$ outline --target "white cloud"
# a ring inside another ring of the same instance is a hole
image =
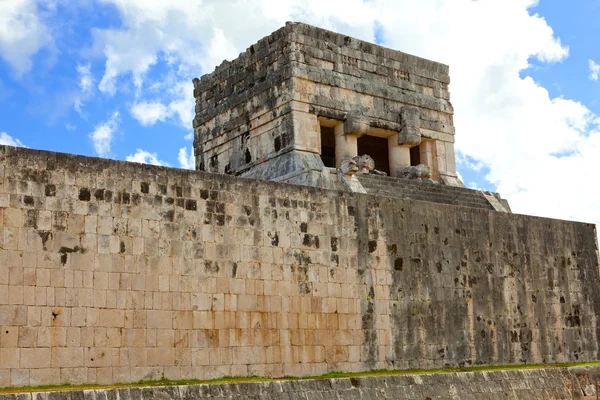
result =
[[[371,41],[378,35],[386,46],[450,64],[452,101],[455,109],[456,150],[464,155],[462,168],[488,172],[484,179],[510,201],[515,212],[600,222],[600,189],[589,184],[589,172],[597,170],[600,157],[600,134],[596,116],[582,103],[566,98],[553,98],[546,89],[526,75],[531,63],[556,63],[566,58],[569,52],[545,20],[535,13],[536,0],[430,0],[408,1],[386,0],[330,0],[265,0],[250,2],[243,0],[208,0],[193,3],[183,0],[165,2],[101,0],[115,6],[121,16],[122,28],[94,30],[95,48],[106,56],[106,66],[99,89],[114,94],[120,79],[131,78],[140,96],[146,90],[158,92],[153,103],[160,103],[158,117],[142,119],[141,123],[174,119],[188,129],[193,114],[190,78],[212,70],[224,58],[233,58],[248,46],[290,20],[303,21]],[[168,86],[160,82],[145,82],[147,73],[156,63],[165,63],[174,69]],[[182,148],[179,159],[182,166],[193,167],[187,148]],[[174,90],[171,82],[181,82],[181,87]],[[590,62],[590,74],[595,70]]]
[[[154,125],[158,121],[164,122],[171,114],[171,110],[160,102],[141,102],[139,103],[134,103],[131,108],[131,113],[134,118],[139,121],[142,125],[146,126],[150,126]]]
[[[95,126],[94,131],[90,135],[90,139],[92,140],[94,148],[97,154],[102,157],[105,157],[110,154],[113,137],[119,126],[119,112],[115,111],[107,120]]]
[[[31,58],[41,49],[51,43],[51,38],[49,29],[40,19],[36,1],[34,0],[4,0],[0,2],[0,56],[11,66],[18,77],[30,70],[32,66]]]
[[[91,71],[91,63],[85,64],[78,64],[76,69],[78,76],[78,85],[80,89],[81,93],[75,98],[74,103],[74,108],[82,117],[86,118],[82,110],[85,101],[93,94],[94,88],[94,80]]]
[[[67,123],[66,122],[65,127],[68,131],[75,131],[77,127],[76,126],[69,123]]]
[[[157,153],[151,153],[147,151],[138,148],[135,154],[126,156],[126,161],[133,162],[148,164],[160,166],[168,166],[169,164],[163,161],[159,160]]]
[[[0,145],[6,145],[18,147],[26,147],[20,140],[12,137],[5,132],[0,132]]]
[[[158,82],[153,85],[152,92],[162,93],[167,99],[165,103],[158,99],[150,101],[145,101],[135,102],[130,109],[131,115],[144,126],[151,126],[158,122],[164,122],[168,120],[172,120],[182,127],[187,128],[191,126],[194,115],[194,111],[193,107],[195,102],[191,85],[187,82],[180,81],[174,82],[172,78],[162,82]]]
[[[181,168],[188,169],[195,169],[195,160],[193,147],[191,148],[189,152],[188,153],[187,147],[184,147],[179,150],[178,156],[178,160],[180,164]]]
[[[598,64],[592,60],[591,59],[588,61],[589,67],[589,79],[596,81],[598,80],[600,71],[600,64]]]

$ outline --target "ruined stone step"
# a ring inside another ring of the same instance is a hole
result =
[[[394,183],[384,184],[367,180],[360,180],[364,188],[374,188],[388,190],[398,190],[408,192],[416,191],[418,192],[437,193],[454,196],[467,196],[485,199],[482,193],[478,191],[470,189],[448,187],[448,186],[430,184],[426,183],[422,183],[418,186],[400,183]]]
[[[381,185],[364,185],[364,188],[370,193],[379,194],[388,196],[440,203],[487,209],[494,209],[483,195],[475,191],[457,194],[444,193],[443,191],[411,190],[402,190],[394,189]]]
[[[380,195],[413,200],[453,205],[467,207],[484,209],[488,210],[492,210],[493,208],[489,203],[477,202],[462,200],[458,200],[440,197],[430,197],[411,195],[400,195],[396,194],[386,191],[368,191],[371,193]]]

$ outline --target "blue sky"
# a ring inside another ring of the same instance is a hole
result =
[[[290,20],[307,22],[451,65],[451,95],[455,107],[456,139],[460,174],[469,186],[502,193],[517,212],[593,222],[600,222],[600,191],[591,185],[600,161],[599,94],[600,50],[599,1],[519,0],[332,0],[325,3],[315,0],[171,0],[0,0],[0,142],[18,144],[34,148],[191,168],[191,120],[193,116],[192,79],[212,70],[221,60],[233,58],[251,44]]]

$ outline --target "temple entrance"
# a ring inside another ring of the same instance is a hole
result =
[[[358,151],[358,155],[367,154],[372,157],[375,163],[375,169],[390,174],[388,144],[388,138],[365,135],[357,139],[357,143]]]
[[[411,166],[415,166],[421,164],[420,155],[420,144],[416,146],[411,148],[410,151],[410,156]]]
[[[335,141],[334,128],[332,127],[320,126],[321,134],[321,159],[325,167],[336,168],[335,159]]]

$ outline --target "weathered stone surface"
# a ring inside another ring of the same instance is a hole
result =
[[[439,399],[522,399],[549,400],[596,399],[600,375],[598,368],[566,368],[564,369],[542,369],[514,371],[469,372],[420,375],[364,377],[352,378],[214,384],[113,389],[80,390],[13,394],[0,394],[0,400],[107,400],[111,399],[132,400],[160,400],[165,399],[186,400],[208,398],[231,399],[320,399],[327,400],[348,399],[367,400],[380,398],[406,400]]]
[[[0,381],[5,387],[60,380],[54,383],[106,383],[156,379],[215,378],[228,375],[305,376],[340,370],[357,371],[378,368],[424,368],[445,366],[567,362],[596,360],[600,349],[597,330],[600,296],[595,230],[594,225],[494,212],[491,208],[458,207],[433,202],[439,196],[456,196],[456,201],[475,202],[476,198],[459,199],[469,190],[360,174],[361,181],[377,181],[393,190],[409,188],[412,196],[427,194],[422,201],[301,186],[10,147],[0,146],[0,162],[6,173],[0,177],[0,193],[10,196],[10,207],[0,207],[0,230],[4,231],[0,254],[0,277],[11,292],[32,294],[0,296]],[[370,387],[362,386],[350,396],[371,396]],[[40,228],[42,216],[52,222]]]

